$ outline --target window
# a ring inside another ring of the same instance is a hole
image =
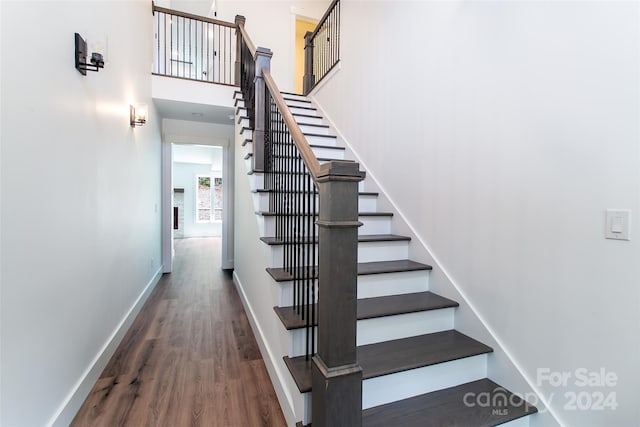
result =
[[[207,223],[212,221],[212,197],[211,178],[210,176],[198,175],[196,178],[196,223]]]
[[[207,175],[198,175],[196,178],[196,223],[208,223],[222,220],[222,178],[218,177],[213,178]]]

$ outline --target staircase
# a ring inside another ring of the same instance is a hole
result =
[[[358,229],[357,304],[357,360],[362,369],[362,426],[529,426],[529,416],[538,410],[487,378],[487,361],[493,350],[488,346],[455,330],[455,316],[458,303],[429,291],[429,278],[432,267],[409,259],[410,237],[393,234],[393,212],[381,212],[377,205],[378,193],[366,191],[373,186],[365,180],[359,184],[359,220],[363,225]],[[288,343],[288,354],[283,354],[283,359],[304,401],[305,412],[299,426],[308,425],[311,420],[311,359],[305,357],[307,334],[306,324],[291,306],[294,291],[291,274],[281,268],[283,256],[282,241],[274,238],[275,220],[269,206],[269,191],[265,189],[263,174],[252,170],[253,142],[245,105],[240,92],[235,93],[237,127],[251,184],[256,214],[262,242],[270,248],[272,264],[265,269],[265,286],[277,286],[279,303],[273,310],[282,323],[282,332]],[[346,160],[346,150],[310,101],[304,96],[287,93],[281,93],[291,112],[320,163],[332,160]]]

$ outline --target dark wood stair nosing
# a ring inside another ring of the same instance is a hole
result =
[[[418,271],[432,271],[432,266],[406,259],[408,260],[382,261],[370,262],[362,263],[358,263],[358,276],[394,273],[398,273]],[[277,282],[284,282],[294,280],[293,276],[282,268],[266,268],[266,270],[271,277]]]
[[[358,235],[358,242],[361,243],[389,242],[404,241],[411,241],[411,237],[407,236],[398,235],[390,234],[372,234],[370,235]],[[260,237],[260,240],[264,243],[270,246],[277,246],[284,245],[286,241],[272,237]],[[306,238],[308,239],[302,239],[304,244],[310,243],[310,238]],[[315,243],[318,244],[318,238],[316,235]],[[297,243],[295,242],[286,242],[289,243]]]
[[[358,215],[360,217],[393,217],[393,212],[359,212]],[[268,217],[278,216],[278,214],[274,212],[268,211],[255,211],[256,215]],[[309,216],[312,214],[308,212],[304,212],[300,213],[290,213],[285,216],[299,216],[297,215],[305,216]],[[253,171],[250,171],[249,174],[253,174]]]
[[[366,192],[359,192],[358,195],[361,196],[369,196],[378,197],[380,193],[376,192],[368,192],[364,191]],[[258,189],[252,190],[253,193],[270,193],[271,191],[272,190],[262,188]],[[290,193],[306,193],[304,192],[297,191],[299,192],[297,192],[293,191]],[[324,159],[320,159],[320,158],[317,160],[326,160]],[[331,160],[333,159],[328,159]]]
[[[399,315],[459,307],[457,302],[428,291],[404,294],[392,295],[359,299],[357,301],[357,320],[364,320]],[[301,329],[306,327],[306,320],[303,320],[293,307],[289,306],[287,307],[274,307],[274,310],[287,330]],[[315,327],[317,318],[312,323]],[[305,306],[301,309],[305,310],[309,306]],[[317,317],[317,309],[314,310]]]

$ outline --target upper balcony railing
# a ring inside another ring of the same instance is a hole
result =
[[[160,7],[153,5],[155,31],[154,50],[154,74],[227,85],[238,85],[235,76],[236,47],[235,24],[190,14]]]
[[[340,60],[340,0],[334,0],[318,24],[313,32],[307,32],[305,35],[305,73],[303,83],[304,94],[307,94],[327,75]]]

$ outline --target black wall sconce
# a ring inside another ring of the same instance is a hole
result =
[[[146,104],[139,103],[135,105],[130,105],[130,123],[131,127],[140,126],[144,125],[147,120],[147,113],[148,109]]]
[[[75,33],[75,67],[82,75],[86,75],[86,70],[98,72],[100,68],[104,68],[104,62],[102,54],[94,51],[91,55],[90,63],[87,63],[87,45],[85,40],[77,33]]]

